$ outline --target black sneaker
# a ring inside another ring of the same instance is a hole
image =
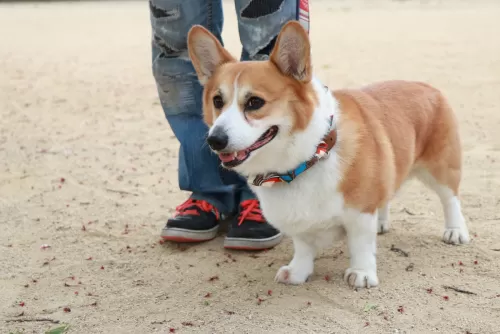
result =
[[[257,199],[246,200],[240,203],[240,209],[239,213],[233,220],[224,242],[224,248],[228,249],[247,250],[262,250],[271,248],[280,243],[283,237],[282,233],[270,225],[265,219],[262,214],[258,200]]]
[[[211,204],[203,200],[196,200],[191,198],[176,208],[176,212],[173,217],[168,220],[162,231],[161,236],[165,240],[177,242],[198,242],[207,241],[215,238],[219,227],[220,216],[218,210]]]

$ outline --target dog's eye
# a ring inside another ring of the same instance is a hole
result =
[[[224,105],[224,102],[221,96],[219,95],[217,95],[213,97],[213,104],[216,109],[222,109]]]
[[[259,97],[253,96],[249,98],[245,104],[245,111],[254,111],[259,109],[263,107],[265,103],[265,101]]]

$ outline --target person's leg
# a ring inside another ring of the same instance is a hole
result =
[[[291,20],[297,20],[299,16],[298,5],[300,0],[235,0],[235,4],[240,38],[243,47],[241,61],[252,60],[264,60],[268,58],[274,46],[277,37],[284,24]],[[239,249],[259,249],[272,247],[278,244],[282,238],[281,233],[266,222],[263,216],[255,196],[246,183],[234,181],[238,186],[239,212],[232,223],[224,244],[226,248]]]
[[[202,241],[215,238],[221,213],[230,213],[234,211],[234,186],[229,185],[222,180],[220,163],[217,156],[210,151],[205,141],[208,129],[202,118],[202,90],[187,52],[187,35],[191,27],[196,24],[203,25],[221,40],[223,17],[221,0],[149,0],[150,16],[153,36],[152,45],[152,58],[153,72],[162,106],[169,124],[180,143],[178,174],[180,190],[190,191],[192,195],[188,201],[178,207],[176,215],[168,221],[162,233],[165,239],[177,241]]]
[[[243,46],[241,60],[263,60],[268,59],[276,41],[278,35],[283,25],[292,20],[298,20],[308,29],[309,22],[308,1],[300,0],[235,0],[235,5],[238,22],[238,27],[240,36],[240,40]]]

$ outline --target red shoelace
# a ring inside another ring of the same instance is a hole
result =
[[[217,219],[219,219],[219,214],[217,209],[209,203],[203,200],[197,200],[190,198],[182,204],[176,207],[176,211],[174,216],[180,216],[191,215],[200,216],[200,211],[207,212],[213,212],[216,216]]]
[[[242,224],[244,220],[250,220],[262,223],[265,223],[266,221],[263,216],[258,200],[254,199],[249,199],[251,200],[246,200],[241,202],[240,204],[242,209],[239,216],[238,226]]]

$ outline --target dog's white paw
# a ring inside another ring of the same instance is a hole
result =
[[[345,272],[344,279],[350,287],[357,288],[369,288],[378,286],[379,282],[377,275],[375,271],[364,270],[348,268]]]
[[[388,220],[383,220],[379,219],[378,222],[378,234],[383,234],[388,232],[390,227],[390,224]]]
[[[458,244],[467,244],[471,241],[470,240],[469,234],[466,228],[448,228],[447,230],[446,228],[442,238],[445,243],[457,245]]]
[[[307,281],[308,277],[312,274],[303,270],[298,269],[298,268],[288,265],[286,266],[282,266],[278,271],[275,277],[275,281],[281,283],[287,284],[298,285],[302,284]]]

